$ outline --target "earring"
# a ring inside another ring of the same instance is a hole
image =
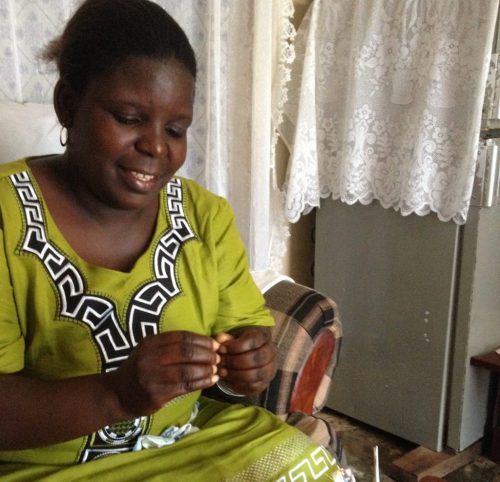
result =
[[[63,125],[61,128],[60,133],[59,140],[62,147],[64,147],[68,144],[69,136],[69,131],[67,127]]]

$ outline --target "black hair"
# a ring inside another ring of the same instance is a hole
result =
[[[163,8],[149,0],[86,0],[76,11],[67,24],[61,36],[49,43],[44,53],[45,58],[56,62],[61,78],[67,81],[78,94],[84,93],[89,81],[98,76],[110,73],[116,66],[132,56],[145,57],[160,60],[176,59],[196,79],[196,58],[187,36],[179,25]]]

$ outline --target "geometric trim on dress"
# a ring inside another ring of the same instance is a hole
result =
[[[160,238],[153,255],[153,268],[154,278],[137,289],[127,307],[127,331],[124,331],[120,323],[115,303],[106,297],[88,293],[84,276],[76,266],[55,246],[48,240],[43,214],[43,208],[27,171],[9,176],[23,208],[26,228],[21,250],[35,255],[39,258],[57,290],[56,295],[59,301],[59,316],[84,323],[88,327],[99,352],[102,372],[108,372],[116,369],[128,356],[133,348],[145,337],[159,332],[160,316],[166,304],[182,291],[176,277],[176,261],[184,242],[195,237],[184,214],[182,184],[180,179],[173,179],[166,185],[167,197],[167,206],[172,226]],[[131,450],[138,436],[142,434],[149,424],[149,417],[140,417],[135,420],[103,428],[91,436],[93,448],[88,446],[79,461],[83,462],[113,453]]]
[[[242,471],[226,480],[226,482],[239,482],[269,480],[277,482],[287,482],[321,480],[345,480],[339,477],[339,467],[334,456],[321,446],[315,448],[310,439],[303,432],[298,434],[284,441],[272,449],[257,461],[249,465]],[[297,460],[299,454],[303,454],[301,458]]]

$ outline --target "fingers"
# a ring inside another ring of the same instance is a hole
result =
[[[224,368],[220,368],[218,375],[222,380],[231,380],[243,384],[249,384],[265,382],[269,382],[274,377],[275,371],[275,366],[273,362],[267,365],[259,368],[255,368],[247,370],[231,370]]]
[[[275,360],[276,356],[274,348],[269,345],[265,345],[259,349],[239,355],[222,355],[217,374],[223,379],[237,380],[246,383],[253,383],[263,381],[269,382],[274,378],[276,367]]]
[[[220,362],[220,356],[217,354],[220,344],[212,338],[185,331],[179,331],[175,332],[166,332],[161,334],[146,338],[141,342],[143,350],[157,358],[157,363],[162,366],[189,363],[209,364],[215,366]]]
[[[258,393],[265,389],[275,375],[275,349],[265,329],[258,327],[245,327],[235,332],[219,334],[214,338],[185,331],[165,332],[143,339],[115,373],[117,391],[122,404],[134,415],[153,413],[175,397],[195,391],[211,387],[222,378],[236,390],[246,394]]]
[[[223,344],[234,339],[234,335],[233,337],[231,334],[223,332],[224,333],[220,333],[215,336],[215,340],[220,344]]]
[[[143,342],[155,344],[153,345],[164,348],[173,345],[181,345],[205,348],[216,352],[219,349],[220,343],[212,338],[207,336],[201,335],[187,331],[174,331],[172,332],[164,332],[157,335],[151,336],[144,339]]]
[[[230,370],[246,370],[260,368],[274,362],[275,356],[276,356],[274,346],[268,343],[258,348],[241,353],[231,354],[222,354],[220,363],[219,364],[219,371],[223,368]]]
[[[221,361],[219,366],[232,370],[245,370],[262,367],[272,363],[276,355],[276,350],[274,345],[270,340],[269,332],[267,328],[259,327],[245,327],[235,334],[220,333],[216,338],[221,344],[218,351],[221,356]]]
[[[250,395],[262,392],[274,377],[276,372],[276,366],[275,362],[276,352],[275,346],[270,340],[269,332],[261,327],[246,327],[233,334],[221,333],[215,339],[222,344],[218,351],[221,356],[218,373],[220,379],[228,383],[233,390],[239,393]]]
[[[187,387],[195,382],[215,383],[218,376],[217,372],[218,368],[214,365],[207,364],[187,363],[180,363],[161,366],[151,367],[148,375],[152,385],[165,385],[172,386],[177,385],[181,386],[183,385]]]
[[[216,353],[221,344],[209,337],[187,332],[166,332],[143,339],[115,373],[116,389],[123,406],[127,407],[134,415],[152,413],[173,398],[197,390],[201,390],[213,386],[219,379],[217,372],[221,357]]]
[[[267,387],[274,377],[276,372],[276,368],[274,363],[271,363],[263,367],[247,370],[227,370],[224,368],[220,368],[219,371],[220,379],[228,384],[232,390],[238,393],[248,395],[256,394],[262,392]]]
[[[221,346],[214,340],[209,337],[183,331],[164,333],[154,337],[145,338],[143,350],[148,351],[155,360],[152,364],[149,357],[145,357],[151,371],[156,371],[156,381],[160,383],[182,383],[185,379],[189,384],[193,381],[210,378],[217,373],[217,366],[222,359],[216,350]]]
[[[190,393],[194,391],[206,389],[211,387],[219,381],[219,376],[213,374],[211,370],[199,369],[192,365],[188,371],[180,370],[176,373],[176,368],[168,368],[169,376],[157,377],[150,374],[147,376],[138,376],[138,382],[125,381],[126,385],[121,381],[116,381],[115,384],[117,395],[125,413],[130,414],[130,417],[134,417],[151,414],[160,409],[176,397]],[[111,372],[109,376],[117,377],[117,372]]]
[[[232,381],[228,381],[228,388],[233,392],[242,396],[246,396],[257,395],[261,393],[269,386],[269,382],[262,381],[257,383],[240,383]]]
[[[234,336],[232,334],[222,333],[217,335],[216,339],[221,345],[218,351],[222,354],[237,354],[257,349],[268,343],[269,339],[266,331],[260,327],[246,327]]]
[[[166,401],[181,395],[198,390],[202,390],[210,387],[219,381],[220,376],[213,372],[212,367],[205,365],[184,365],[172,366],[167,370],[163,370],[160,375],[154,378],[148,388],[148,392],[155,393],[164,397]],[[165,403],[164,399],[161,399],[161,404]]]

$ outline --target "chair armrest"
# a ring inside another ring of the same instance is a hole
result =
[[[277,365],[277,374],[266,391],[260,395],[260,404],[280,416],[296,411],[308,414],[316,413],[322,409],[325,403],[337,363],[342,335],[342,329],[335,302],[318,291],[290,281],[281,281],[264,294],[266,303],[276,322],[272,335],[278,348]]]

